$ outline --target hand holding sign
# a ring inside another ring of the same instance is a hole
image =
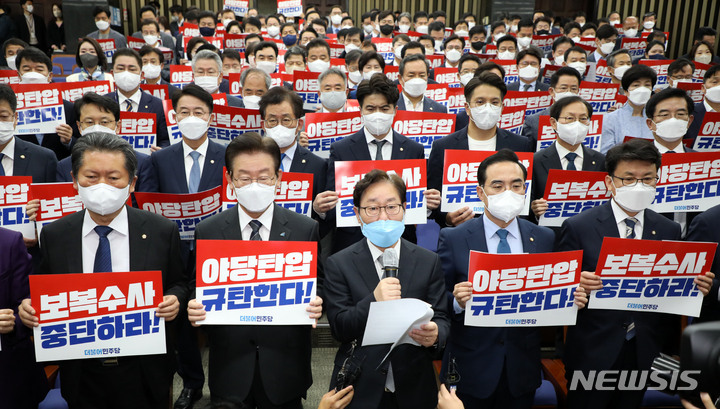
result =
[[[465,282],[461,282],[456,284],[453,290],[453,294],[459,306],[464,310],[467,302],[469,301],[472,294],[472,284],[469,280]]]
[[[206,315],[205,308],[203,304],[197,301],[197,299],[193,299],[189,301],[187,310],[188,318],[192,325],[196,327],[200,326],[199,322],[204,320]]]
[[[698,288],[704,296],[708,295],[712,286],[714,277],[715,277],[714,273],[708,271],[703,276],[702,274],[698,276],[694,279],[694,283]]]
[[[446,216],[446,224],[452,227],[457,226],[473,218],[475,213],[467,206],[463,207],[463,208],[450,212]]]
[[[313,208],[317,214],[321,214],[326,213],[332,209],[337,205],[338,200],[338,196],[337,192],[328,190],[317,195],[313,203]]]
[[[0,309],[0,334],[7,334],[13,331],[15,323],[15,317],[12,309]]]
[[[429,210],[435,210],[440,206],[441,202],[441,193],[436,189],[429,189],[425,191],[426,205]]]
[[[171,321],[176,318],[179,311],[179,301],[175,295],[165,295],[162,302],[158,305],[155,316],[165,318],[166,321]]]
[[[28,297],[28,299],[23,299],[21,303],[18,308],[19,315],[23,324],[29,328],[37,327],[39,322],[37,317],[35,309],[31,305],[31,301]]]
[[[602,289],[603,286],[602,281],[599,276],[595,275],[594,272],[583,271],[581,272],[580,285],[589,291],[597,290]]]

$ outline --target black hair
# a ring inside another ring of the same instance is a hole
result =
[[[225,151],[225,163],[228,174],[232,176],[233,168],[233,161],[239,154],[266,153],[272,157],[274,164],[276,176],[280,166],[280,160],[281,154],[280,149],[275,141],[271,138],[263,138],[256,132],[246,132],[238,136],[229,143]]]
[[[462,46],[461,53],[463,52],[462,49],[466,48],[465,47],[465,39],[462,37],[457,36],[456,34],[452,34],[452,35],[446,38],[443,43],[444,47],[451,41],[459,40],[462,44]]]
[[[308,53],[311,48],[324,48],[327,52],[329,57],[331,56],[331,52],[330,48],[328,44],[325,40],[320,38],[316,38],[316,39],[309,41],[305,47]]]
[[[348,53],[346,53],[345,58],[345,63],[349,65],[350,63],[358,61],[361,56],[364,53],[360,50],[353,50]],[[287,52],[285,58],[287,59]]]
[[[373,94],[379,94],[384,96],[390,105],[395,106],[397,103],[399,96],[399,91],[397,86],[383,74],[374,74],[370,80],[364,80],[359,83],[356,92],[357,99],[361,108],[366,97]]]
[[[645,112],[648,118],[652,118],[654,117],[657,104],[667,99],[674,98],[681,98],[685,100],[687,108],[688,115],[692,115],[694,112],[694,102],[685,90],[672,87],[669,87],[651,96],[645,106]]]
[[[267,48],[271,48],[274,52],[276,58],[278,55],[278,48],[275,42],[263,41],[255,45],[252,51],[252,55],[255,56],[258,51]]]
[[[139,10],[139,11],[138,15],[141,16],[144,12],[151,11],[157,18],[157,11],[155,7],[148,5],[144,6]]]
[[[374,169],[369,172],[359,181],[355,185],[353,193],[353,205],[358,208],[360,207],[362,197],[365,191],[371,186],[376,183],[386,182],[392,184],[396,189],[402,203],[406,203],[406,186],[403,180],[395,173],[390,174],[383,170],[378,169]]]
[[[423,56],[425,56],[425,47],[418,41],[410,41],[402,48],[401,53],[401,58],[405,58],[407,50],[410,49],[414,49],[418,48],[420,49]]]
[[[719,71],[720,71],[720,64],[717,64],[712,66],[707,70],[706,71],[704,75],[703,80],[705,82],[709,79]]]
[[[651,139],[633,138],[626,142],[612,147],[607,153],[605,158],[607,171],[609,175],[613,176],[619,162],[624,161],[633,161],[637,160],[654,164],[658,171],[661,166],[661,155]]]
[[[557,85],[561,76],[572,76],[576,78],[579,86],[582,81],[582,77],[580,73],[576,70],[574,68],[565,66],[559,69],[551,76],[550,83],[550,87],[554,89]]]
[[[376,52],[372,51],[367,51],[362,54],[359,59],[358,64],[358,69],[362,72],[364,67],[370,60],[375,59],[379,64],[383,71],[385,67],[385,62],[383,57]]]
[[[95,50],[98,58],[98,67],[100,67],[103,72],[106,72],[108,67],[107,60],[105,54],[97,40],[89,37],[85,37],[78,42],[78,46],[76,54],[76,63],[78,67],[84,67],[80,58],[80,48],[83,43],[87,42],[91,44]],[[123,49],[117,50],[119,51]]]
[[[355,27],[351,27],[351,28],[346,29],[345,37],[346,39],[349,37],[355,36],[359,34],[360,38],[360,42],[364,41],[365,38],[364,31],[359,28]]]
[[[142,60],[140,54],[136,50],[129,48],[119,48],[113,55],[113,68],[117,61],[118,57],[126,56],[135,58],[137,62],[139,67],[142,68]]]
[[[246,27],[250,25],[257,27],[260,31],[262,27],[262,24],[258,18],[254,17],[250,17],[245,19],[244,19],[243,23],[244,31],[246,31]]]
[[[498,46],[503,42],[510,41],[515,45],[513,46],[517,47],[517,38],[511,35],[504,35],[504,36],[497,40],[496,43]]]
[[[259,103],[259,110],[262,118],[264,121],[266,109],[268,105],[278,105],[286,101],[289,102],[292,107],[295,118],[299,119],[303,117],[303,100],[298,94],[292,91],[288,90],[285,87],[279,86],[270,88],[262,97]]]
[[[526,27],[530,27],[534,28],[534,22],[529,18],[524,18],[519,21],[517,27],[518,25],[518,33],[520,29]]]
[[[420,61],[424,62],[426,69],[426,74],[429,75],[430,66],[424,55],[425,54],[412,54],[400,60],[399,67],[399,75],[402,77],[404,74],[405,68],[408,63],[415,61]]]
[[[503,79],[492,73],[488,72],[483,72],[472,79],[468,82],[464,88],[464,93],[466,101],[470,101],[473,91],[478,87],[482,85],[488,85],[496,88],[500,91],[501,95],[501,99],[505,99],[504,98],[507,92],[507,87],[504,82]]]
[[[439,21],[434,21],[428,25],[428,33],[430,33],[433,31],[445,31],[445,24]]]
[[[221,59],[225,60],[224,59],[226,58],[240,62],[242,62],[242,59],[238,51],[233,49],[226,49],[222,52]]]
[[[694,38],[695,41],[702,41],[705,36],[710,36],[714,37],[717,35],[717,31],[714,28],[710,27],[700,27],[696,32]]]
[[[82,110],[85,105],[94,105],[104,112],[111,113],[115,119],[116,122],[120,120],[120,108],[117,101],[109,97],[100,95],[93,92],[88,92],[74,102],[74,112],[78,122],[80,119]]]
[[[516,63],[520,64],[519,63],[524,57],[529,55],[535,57],[538,61],[539,65],[543,59],[543,55],[541,50],[535,46],[531,46],[526,49],[522,50],[517,53],[516,59]]]
[[[413,16],[413,22],[416,23],[418,19],[423,17],[427,18],[429,17],[427,12],[423,11],[417,11]]]
[[[633,66],[625,72],[621,81],[623,89],[627,91],[630,85],[635,81],[643,78],[647,78],[651,79],[652,89],[656,85],[657,79],[657,75],[655,71],[651,68],[645,65],[638,64]]]
[[[15,112],[17,108],[17,97],[14,91],[9,85],[5,84],[0,84],[0,101],[7,101],[12,111]]]
[[[213,98],[210,93],[198,86],[194,84],[189,84],[182,88],[179,92],[175,92],[172,98],[172,103],[173,109],[177,111],[177,105],[180,99],[184,96],[191,96],[196,98],[202,101],[208,108],[210,113],[214,112],[213,111]]]
[[[571,45],[571,47],[575,45],[575,41],[564,35],[555,39],[552,45],[552,51],[555,52],[560,45],[565,44],[567,43]]]
[[[125,140],[113,134],[102,132],[92,132],[77,139],[72,149],[71,158],[71,165],[73,177],[77,180],[77,176],[82,165],[85,152],[98,152],[121,153],[125,158],[125,168],[128,172],[130,182],[134,179],[137,169],[137,158],[131,145]]]
[[[139,50],[139,54],[141,58],[151,53],[152,53],[156,54],[161,65],[164,63],[164,56],[161,50],[157,48],[155,48],[149,45],[145,45]]]
[[[487,178],[487,171],[488,167],[494,164],[505,162],[509,162],[516,163],[521,169],[523,173],[523,181],[527,179],[527,169],[520,161],[516,153],[509,149],[505,148],[482,160],[482,161],[478,167],[477,174],[478,185],[484,186]]]
[[[617,36],[618,34],[618,30],[610,24],[606,24],[596,29],[596,37],[598,40],[607,39],[611,38],[613,36]]]
[[[669,77],[682,70],[686,66],[690,66],[693,74],[695,70],[695,64],[691,61],[685,58],[680,58],[668,64],[667,72],[667,76]]]
[[[550,117],[558,120],[564,108],[569,105],[576,102],[580,102],[584,104],[586,108],[588,113],[588,117],[591,117],[593,113],[592,105],[580,96],[568,96],[570,97],[563,98],[554,102],[550,109]]]
[[[16,66],[19,70],[23,59],[31,62],[40,63],[44,64],[47,68],[50,73],[52,72],[52,63],[49,57],[43,52],[37,48],[31,46],[23,49],[18,52],[16,58]]]
[[[96,6],[93,10],[93,17],[96,17],[98,14],[105,13],[108,18],[112,17],[111,16],[111,13],[108,6]]]
[[[480,65],[476,70],[474,74],[475,78],[476,77],[483,73],[491,71],[491,70],[496,69],[500,71],[501,73],[503,80],[506,74],[504,68],[500,65],[496,63],[491,61],[488,61],[481,64]]]
[[[461,57],[458,63],[458,73],[460,72],[464,63],[468,61],[472,61],[476,62],[478,66],[481,64],[481,60],[475,55],[470,53],[466,53]]]

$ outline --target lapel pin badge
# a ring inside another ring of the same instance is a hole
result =
[[[534,237],[530,237],[529,240],[532,242],[534,242]]]
[[[285,232],[281,232],[280,235],[280,237],[285,237],[286,233]]]
[[[25,159],[25,155],[23,154],[24,155],[20,155],[20,157],[21,159]]]
[[[141,238],[142,236],[142,239],[146,239],[147,237],[147,235],[146,234],[142,234]]]
[[[653,230],[652,233],[654,235],[656,235],[656,231]]]
[[[303,164],[307,162],[306,161],[304,158],[302,161]]]
[[[210,163],[213,164],[215,163],[215,161],[211,159]]]
[[[398,150],[403,151],[404,150],[403,147],[399,147],[401,148]]]

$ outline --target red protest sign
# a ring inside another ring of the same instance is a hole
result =
[[[134,196],[139,208],[155,213],[176,222],[178,225],[181,239],[186,240],[193,240],[195,227],[202,220],[219,212],[221,205],[221,188],[217,187],[206,191],[187,194],[173,194],[142,192],[135,192]]]
[[[361,130],[363,126],[360,113],[356,112],[330,113],[309,113],[305,115],[305,130],[308,135],[309,143],[308,149],[319,156],[325,158],[329,158],[330,145],[336,141],[351,135]]]
[[[704,116],[696,139],[694,144],[693,149],[700,151],[720,151],[720,112],[706,112]]]
[[[610,197],[605,184],[606,173],[576,170],[570,170],[550,169],[543,197],[548,203],[548,210],[540,217],[539,224],[543,226],[559,227],[568,218],[588,209],[605,203]]]

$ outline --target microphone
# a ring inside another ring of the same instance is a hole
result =
[[[398,271],[398,264],[399,262],[397,253],[394,248],[387,248],[383,253],[383,266],[384,274],[385,278],[392,277],[397,277]]]

